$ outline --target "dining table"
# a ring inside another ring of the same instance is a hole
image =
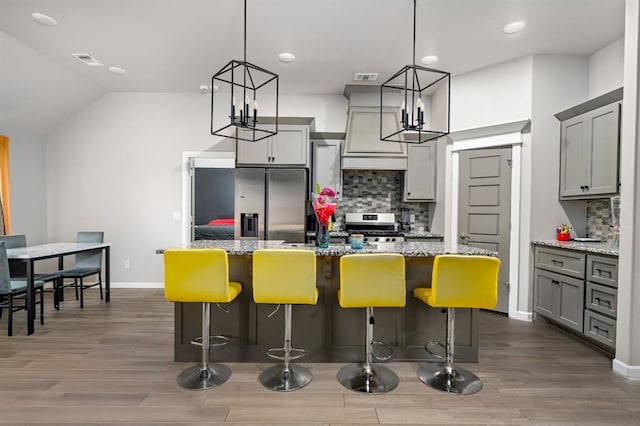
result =
[[[35,302],[34,280],[35,274],[35,262],[47,259],[58,258],[58,270],[64,270],[64,257],[70,255],[97,250],[103,250],[104,254],[105,302],[110,302],[110,251],[111,243],[81,242],[58,242],[15,248],[7,249],[7,255],[9,260],[24,262],[26,266],[27,296],[27,335],[34,334]]]

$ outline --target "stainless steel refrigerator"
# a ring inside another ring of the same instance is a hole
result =
[[[283,240],[287,242],[305,243],[307,184],[307,169],[245,168],[238,168],[235,175],[234,218],[235,227],[234,231],[235,239],[262,240]]]

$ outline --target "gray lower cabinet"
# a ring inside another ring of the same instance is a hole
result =
[[[584,301],[584,281],[574,278],[540,269],[536,269],[534,276],[535,288],[535,312],[544,316],[576,331],[583,332]]]
[[[613,353],[615,349],[615,338],[617,303],[617,257],[605,256],[571,250],[541,246],[535,246],[534,253],[535,260],[534,279],[534,310],[537,314],[566,329],[574,331],[579,336]]]

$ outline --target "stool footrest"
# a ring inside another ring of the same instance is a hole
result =
[[[209,336],[209,342],[210,346],[214,347],[217,346],[222,346],[227,345],[230,341],[228,337],[221,335],[216,335],[214,336]],[[190,343],[197,346],[202,346],[202,336],[197,337],[190,341]]]
[[[438,359],[445,359],[445,356],[438,354],[434,352],[430,348],[430,346],[437,346],[444,350],[445,350],[445,345],[438,341],[430,341],[425,343],[424,347],[425,351],[431,355],[432,356]]]
[[[274,359],[281,360],[285,359],[284,355],[275,354],[280,352],[284,354],[286,349],[282,348],[270,348],[265,352],[268,356]],[[289,360],[295,360],[304,357],[306,354],[306,350],[297,348],[291,348]],[[291,354],[296,352],[296,355]]]
[[[378,341],[373,341],[372,344],[372,354],[374,358],[381,361],[385,361],[391,359],[393,355],[394,351],[392,346],[384,342]],[[377,346],[381,346],[384,348],[389,352],[388,355],[378,355],[373,351],[373,347],[377,345]]]

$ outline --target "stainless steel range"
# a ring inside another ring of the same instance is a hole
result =
[[[364,234],[364,242],[401,242],[405,240],[403,234],[397,231],[397,226],[394,213],[346,213],[345,218],[345,230],[350,234]]]

